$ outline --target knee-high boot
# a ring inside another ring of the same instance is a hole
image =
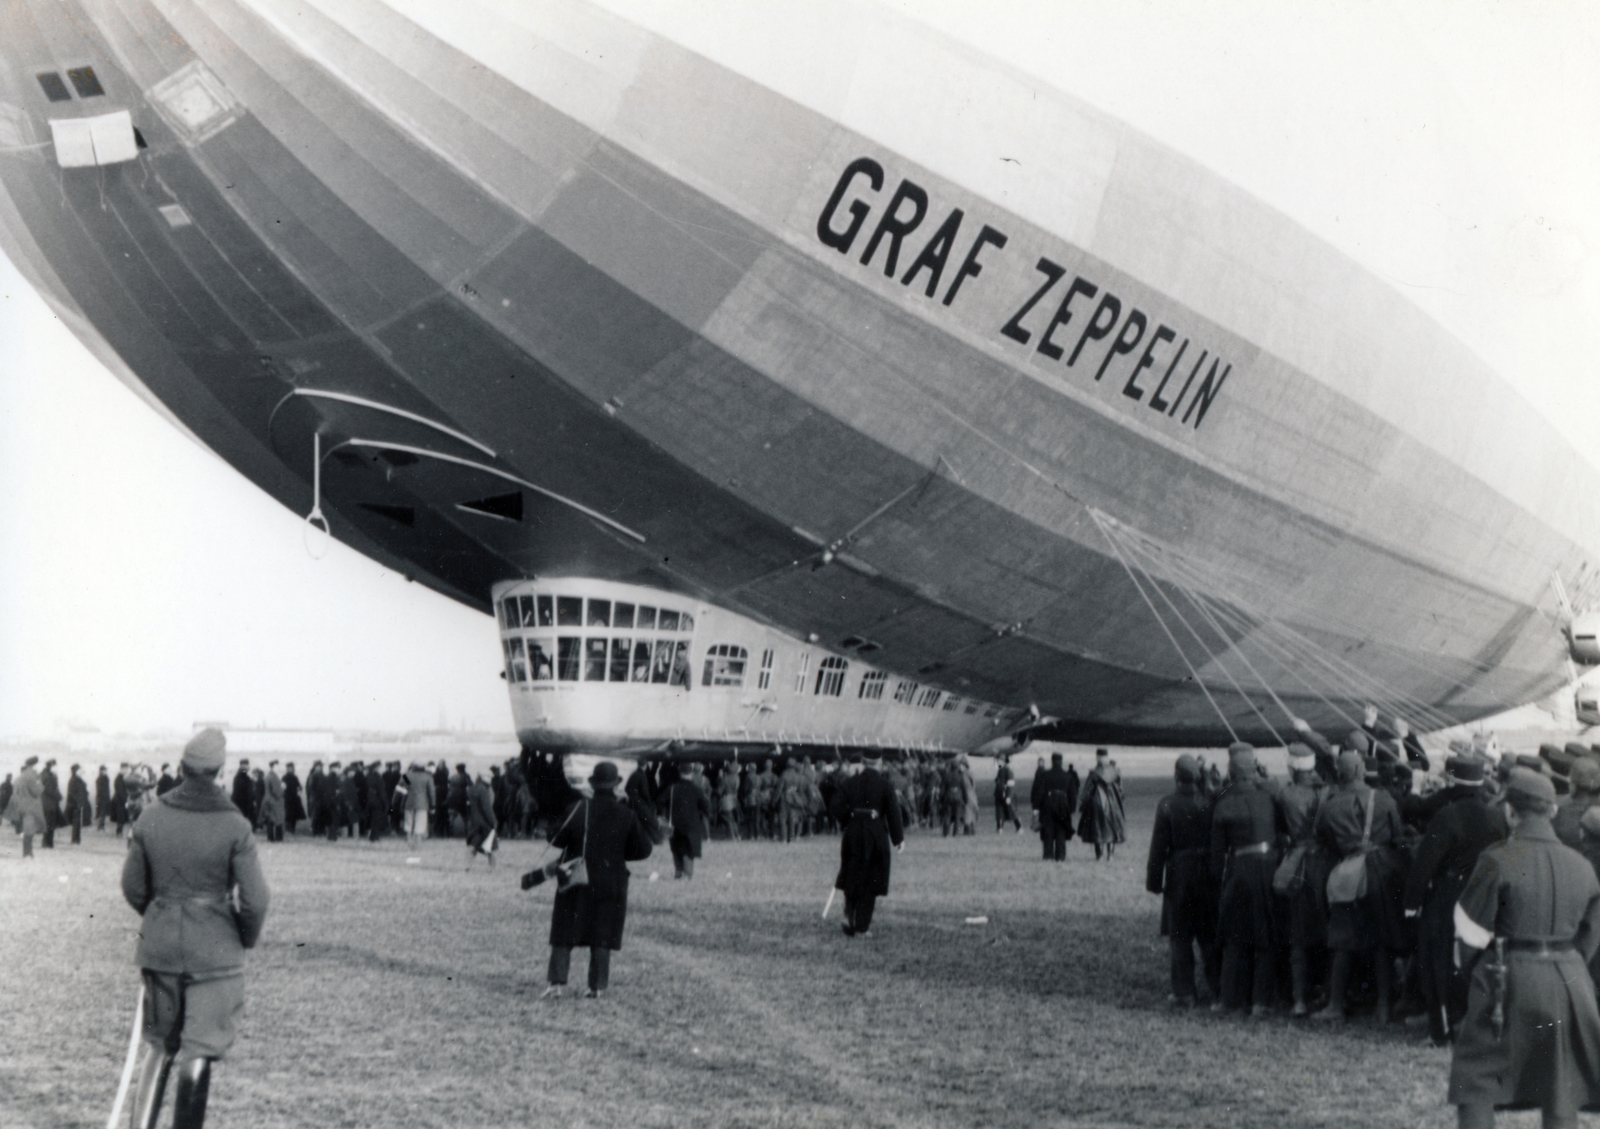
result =
[[[1327,1007],[1315,1014],[1315,1018],[1325,1020],[1341,1020],[1345,1019],[1346,995],[1352,959],[1352,953],[1345,951],[1340,951],[1333,954],[1329,980],[1329,1002]]]
[[[1308,953],[1304,947],[1296,946],[1291,949],[1290,965],[1293,1005],[1291,1014],[1295,1017],[1305,1017],[1308,1013],[1309,989],[1310,982]]]
[[[172,1053],[147,1046],[147,1052],[139,1077],[132,1110],[132,1129],[152,1129],[156,1126],[173,1058]]]
[[[201,1057],[185,1062],[179,1067],[177,1087],[174,1100],[173,1129],[202,1129],[208,1100],[211,1059]]]

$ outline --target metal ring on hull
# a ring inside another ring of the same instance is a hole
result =
[[[646,542],[646,537],[609,517],[564,496],[495,467],[480,462],[410,445],[360,438],[352,438],[335,445],[322,456],[324,460],[339,448],[347,446],[402,452],[419,457],[425,457],[481,471],[535,492],[573,509],[642,544]]]

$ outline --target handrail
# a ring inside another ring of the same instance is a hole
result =
[[[379,411],[423,425],[473,447],[492,458],[499,457],[493,449],[458,430],[416,413],[352,394],[329,390],[297,387],[291,390],[274,409],[272,417],[290,397],[297,396],[333,400]],[[272,420],[269,416],[268,429],[270,434]]]

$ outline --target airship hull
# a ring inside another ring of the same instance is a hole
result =
[[[1563,639],[1552,617],[1551,576],[1581,587],[1600,546],[1593,473],[1499,379],[1378,280],[1213,175],[1099,114],[907,24],[872,14],[864,29],[879,47],[804,75],[758,51],[748,58],[683,13],[486,4],[453,21],[434,5],[84,2],[14,6],[7,17],[0,227],[8,251],[121,371],[202,441],[289,507],[311,506],[314,432],[326,443],[318,488],[336,537],[485,612],[495,583],[524,575],[580,575],[680,591],[827,647],[870,642],[878,665],[985,701],[1038,706],[1068,737],[1180,743],[1281,736],[1290,712],[1339,729],[1370,698],[1427,725],[1469,720],[1545,694],[1562,681]],[[143,147],[131,157],[69,168],[52,123],[128,110]],[[39,77],[92,65],[103,93],[51,101]],[[946,89],[981,93],[1013,115],[964,122]]]

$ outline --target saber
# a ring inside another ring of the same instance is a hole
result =
[[[139,1046],[145,1000],[145,992],[142,984],[137,1002],[128,1050],[119,1085],[111,1112],[106,1124],[106,1129],[117,1129],[135,1068]]]
[[[837,888],[835,887],[830,889],[830,891],[828,899],[822,914],[822,919],[825,921],[837,894]]]

